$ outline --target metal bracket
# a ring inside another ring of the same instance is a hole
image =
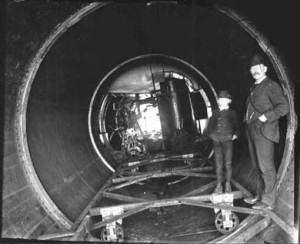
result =
[[[108,223],[105,227],[106,228],[105,235],[105,241],[116,241],[118,240],[117,229],[117,222],[120,226],[122,223],[122,219],[119,219],[119,220],[112,222]],[[102,220],[105,221],[110,219],[115,216],[121,215],[124,212],[122,207],[113,207],[109,208],[104,208],[100,210],[101,216],[102,216]]]

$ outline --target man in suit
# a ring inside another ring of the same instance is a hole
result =
[[[255,204],[252,208],[261,210],[266,209],[274,209],[275,205],[276,184],[277,176],[274,161],[274,143],[279,143],[279,128],[278,119],[289,112],[289,107],[288,102],[283,93],[282,87],[277,83],[266,76],[267,68],[265,61],[261,55],[257,54],[252,58],[250,72],[255,81],[254,85],[251,88],[251,92],[246,103],[247,109],[245,117],[246,128],[246,132],[251,160],[252,164],[259,174],[259,178],[260,180],[257,189],[256,196],[253,198],[245,198],[244,201],[250,204]]]

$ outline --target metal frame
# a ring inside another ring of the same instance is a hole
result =
[[[196,153],[176,154],[164,154],[153,156],[147,159],[139,160],[123,161],[118,168],[104,186],[98,192],[82,213],[73,226],[72,231],[44,236],[40,236],[38,239],[42,240],[67,238],[69,240],[84,241],[87,235],[92,231],[112,224],[130,216],[148,209],[179,205],[195,206],[199,207],[231,211],[250,215],[245,218],[234,232],[228,235],[224,235],[217,239],[212,243],[223,243],[235,241],[248,240],[268,226],[271,219],[276,222],[279,226],[289,234],[295,230],[271,211],[256,210],[251,208],[240,207],[236,207],[231,204],[213,203],[214,194],[200,195],[205,192],[213,189],[216,185],[216,180],[184,194],[179,197],[159,200],[151,200],[115,193],[112,191],[153,178],[160,178],[172,176],[201,177],[215,178],[215,174],[206,174],[201,172],[214,170],[213,163],[200,153]],[[182,166],[178,166],[166,172],[159,170],[148,172],[130,172],[141,166],[147,165],[159,162],[166,162],[169,160],[180,160],[189,164]],[[252,197],[251,193],[234,179],[230,182],[239,190],[231,193],[218,194],[221,198],[230,195],[234,199],[240,199],[244,197]],[[96,202],[100,202],[102,197],[127,202],[123,204],[95,207]],[[123,210],[118,214],[114,214],[107,216],[100,222],[93,224],[91,222],[91,217],[96,216],[100,216],[103,211],[114,212],[114,209]]]

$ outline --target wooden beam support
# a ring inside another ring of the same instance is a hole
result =
[[[215,164],[201,153],[202,152],[198,152],[201,158],[207,163],[215,168]]]
[[[178,184],[178,183],[183,181],[189,178],[190,177],[187,176],[183,177],[179,179],[172,182],[168,182],[168,185],[171,185]]]
[[[151,159],[145,159],[134,161],[129,162],[127,163],[123,163],[122,166],[121,170],[133,169],[134,168],[148,164],[160,162],[175,161],[184,161],[195,160],[198,155],[199,157],[199,153],[197,152],[198,153],[194,153],[179,155],[165,155],[160,157],[156,157]]]
[[[99,223],[97,223],[91,226],[90,231],[93,230],[100,228],[103,226],[107,225],[109,223],[116,221],[120,219],[122,219],[137,213],[145,210],[151,207],[151,204],[145,204],[147,205],[140,206],[140,207],[126,212],[118,216],[114,216],[110,219],[103,221]]]
[[[138,172],[124,171],[120,171],[119,173],[118,171],[118,176],[121,177],[137,176],[140,176],[145,175],[150,173],[148,172],[142,172],[136,171]],[[151,173],[158,173],[162,171],[159,170],[154,170],[156,171],[151,171]]]
[[[263,230],[270,224],[270,218],[268,217],[266,217],[251,226],[246,230],[245,229],[242,233],[231,240],[230,243],[236,243],[240,244],[241,243],[245,243]],[[229,243],[227,242],[220,242],[223,243]]]
[[[144,206],[145,204],[149,204],[154,205],[151,207],[158,207],[174,205],[178,205],[183,204],[183,201],[188,200],[194,201],[195,204],[201,202],[207,201],[211,201],[212,197],[212,193],[207,195],[197,196],[187,197],[183,197],[167,199],[156,200],[152,200],[141,203],[123,204],[110,206],[91,208],[89,214],[93,216],[101,215],[101,211],[102,209],[106,209],[114,207],[123,208],[123,211],[127,211],[138,207]],[[242,197],[242,192],[238,191],[234,191],[233,193],[232,191],[233,197],[234,199],[238,199]],[[258,210],[254,210],[253,208],[253,211],[260,211]],[[214,206],[215,208],[215,205],[211,205]],[[249,211],[251,210],[250,208]]]
[[[149,172],[132,172],[124,170],[120,170],[119,172],[118,170],[118,175],[125,175],[125,177],[128,176],[136,176],[148,174],[153,173],[160,173],[163,171],[161,170],[157,170]],[[172,169],[173,171],[178,170],[190,169],[196,167],[194,166],[198,166],[198,168],[204,168],[205,163],[203,162],[199,163],[198,159],[197,162],[195,162],[191,164],[188,165],[175,167]]]
[[[137,198],[129,196],[113,193],[111,193],[104,191],[103,194],[104,197],[116,200],[128,202],[143,202],[147,201],[147,199]]]
[[[111,191],[125,187],[139,182],[142,181],[146,180],[151,178],[151,175],[145,175],[147,176],[140,177],[134,180],[132,180],[128,182],[114,186],[107,188],[106,187],[106,191]]]
[[[129,160],[128,162],[124,163],[122,163],[123,168],[124,167],[129,166],[139,166],[139,164],[144,163],[150,162],[151,160],[164,159],[169,157],[170,155],[169,156],[165,154],[161,155],[156,155],[149,158],[150,157],[140,159],[138,160]]]
[[[149,159],[149,158],[138,160],[132,161],[125,163],[121,164],[124,166],[128,166],[137,165],[141,163],[149,162],[153,162],[153,160],[166,160],[181,159],[185,159],[183,160],[190,159],[195,159],[200,154],[197,152],[193,152],[195,153],[178,154],[177,155],[173,154],[169,154],[157,155],[152,158]]]
[[[265,210],[265,211],[272,220],[280,227],[291,237],[293,237],[295,233],[296,229],[293,227],[289,225],[277,215],[272,211],[270,210]]]
[[[182,197],[194,196],[202,193],[208,190],[213,188],[217,185],[217,181],[213,181],[205,185],[200,187],[200,188],[194,190],[181,196]]]
[[[186,169],[179,170],[181,171],[188,172],[202,172],[213,171],[214,169],[215,168],[211,166],[208,166],[204,167],[198,167]]]
[[[87,214],[92,206],[97,202],[97,200],[101,199],[103,191],[112,184],[112,179],[115,178],[116,174],[116,170],[112,175],[106,182],[99,190],[94,196],[92,199],[85,208],[73,224],[72,228],[73,230],[77,229],[77,227]],[[122,166],[120,165],[119,165],[118,169]]]
[[[241,191],[242,191],[245,196],[248,197],[253,197],[252,193],[251,193],[244,187],[238,182],[234,179],[232,178],[231,180],[232,184],[236,187]]]
[[[129,166],[123,166],[121,169],[121,171],[126,170],[134,169],[135,168],[149,164],[160,163],[166,162],[171,160],[170,159],[164,158],[160,158],[158,159],[154,159],[143,161],[138,162],[138,161],[128,165]]]
[[[72,241],[84,241],[84,237],[86,233],[86,228],[89,226],[87,226],[90,219],[90,216],[88,215],[86,215],[83,220],[78,227],[74,234],[70,239]]]
[[[183,204],[195,206],[202,207],[210,208],[215,209],[220,209],[231,210],[231,211],[243,213],[248,214],[263,214],[263,211],[259,210],[252,209],[248,208],[240,207],[228,206],[230,205],[215,204],[203,202],[201,202],[193,200],[182,200],[181,203]]]
[[[144,206],[151,203],[149,202],[151,201],[147,201],[143,203],[138,203],[122,204],[107,206],[91,208],[89,212],[90,215],[93,216],[97,216],[101,215],[101,210],[104,209],[109,209],[114,207],[119,208],[123,208],[123,211],[129,211],[136,208]]]
[[[199,161],[199,159],[195,159],[195,161],[190,164],[188,164],[183,166],[179,166],[172,168],[175,170],[179,170],[184,169],[193,168],[197,166],[200,167],[198,168],[204,167],[205,163],[203,160]]]
[[[140,175],[132,176],[117,178],[112,179],[113,184],[114,183],[129,182],[136,180],[142,179],[146,177],[152,176],[154,174],[152,173],[143,173]]]
[[[39,240],[50,240],[62,238],[73,236],[75,232],[73,231],[68,231],[70,232],[57,233],[45,235],[42,235],[36,238]]]
[[[124,211],[128,210],[130,210],[118,216],[114,216],[110,219],[101,222],[93,225],[90,229],[90,230],[94,230],[106,225],[107,224],[129,216],[145,210],[152,207],[158,207],[174,205],[183,204],[194,205],[189,202],[194,200],[194,202],[199,203],[198,201],[203,201],[211,199],[211,195],[205,195],[207,196],[202,196],[192,197],[180,199],[169,199],[165,200],[149,201],[144,203],[136,204],[131,204],[131,209],[127,208],[126,210],[125,207],[126,205],[113,206],[113,207],[117,207],[122,206]],[[228,209],[222,205],[220,205],[204,203],[202,207],[207,207],[211,205],[212,205],[213,208],[220,208]],[[97,211],[98,212],[98,216],[101,212],[102,211],[100,210],[104,208],[98,208],[90,211],[91,215],[94,215]],[[242,196],[242,192],[233,192],[234,196],[234,200],[235,199]],[[237,207],[230,207],[233,208],[237,209]],[[253,211],[259,212],[261,212],[257,210]],[[106,208],[112,208],[110,207],[103,207]]]
[[[213,167],[212,166],[209,166],[205,167],[200,168],[200,167],[195,168],[191,168],[179,170],[175,170],[175,169],[165,172],[159,171],[147,173],[144,173],[140,175],[132,176],[117,178],[112,179],[113,184],[114,183],[117,183],[139,179],[145,177],[151,176],[151,178],[153,178],[166,177],[183,173],[203,172],[208,171],[212,171],[213,169]]]
[[[191,173],[179,172],[175,175],[187,176],[194,177],[210,178],[216,178],[215,174],[211,174],[197,173]]]

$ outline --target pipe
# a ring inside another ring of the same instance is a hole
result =
[[[134,10],[123,5],[101,7],[107,5],[102,3],[93,3],[81,9],[59,25],[50,22],[52,27],[57,26],[44,43],[39,39],[33,39],[31,43],[39,43],[33,46],[31,55],[20,56],[30,42],[25,38],[14,50],[10,47],[8,57],[20,57],[22,68],[19,74],[9,65],[9,78],[6,82],[7,88],[6,100],[13,103],[7,103],[5,130],[11,140],[5,140],[6,150],[8,148],[17,155],[17,160],[6,157],[4,163],[6,171],[10,173],[9,166],[14,162],[22,168],[30,187],[34,193],[31,198],[37,199],[49,216],[61,225],[68,229],[112,173],[103,162],[94,148],[90,138],[88,126],[88,115],[91,98],[100,80],[116,66],[130,58],[148,53],[150,47],[157,51],[178,57],[191,63],[214,81],[213,86],[219,89],[225,83],[229,86],[236,86],[241,100],[246,96],[245,88],[251,84],[245,77],[241,77],[247,82],[241,84],[233,79],[223,81],[223,72],[232,67],[223,60],[214,59],[221,53],[231,53],[227,45],[219,47],[202,38],[205,36],[212,41],[216,39],[219,45],[223,43],[228,44],[226,28],[234,33],[246,28],[248,33],[255,33],[254,29],[249,27],[241,20],[237,27],[233,23],[231,13],[226,12],[230,17],[221,14],[218,9],[208,11],[206,16],[201,16],[203,9],[198,5],[199,17],[202,21],[197,28],[196,38],[200,43],[196,61],[190,57],[189,42],[190,24],[188,16],[189,7],[175,5],[175,13],[179,13],[181,23],[176,30],[172,29],[174,19],[161,23],[150,21],[155,9],[140,5],[140,9]],[[283,147],[285,147],[278,177],[281,184],[287,172],[293,149],[293,134],[296,128],[292,91],[289,79],[278,56],[269,47],[268,54],[273,63],[274,72],[283,85],[289,100],[291,111],[288,117],[287,134]],[[245,50],[245,55],[249,57],[251,52],[259,50],[264,40],[259,40],[259,45],[253,41],[252,35],[245,35],[244,43],[249,49]],[[10,200],[15,195],[19,201],[23,201],[17,190],[12,187],[15,182],[7,181],[4,198]],[[211,31],[214,24],[223,26],[224,35],[216,38]],[[233,63],[242,69],[246,66],[233,54]],[[6,202],[5,217],[16,215]],[[9,228],[17,226],[19,219],[11,225],[5,221],[5,234],[9,233]],[[208,29],[205,24],[206,17],[213,19],[219,20],[211,23]],[[149,23],[139,14],[142,10],[149,18]],[[134,18],[138,19],[143,28],[139,29]],[[126,17],[126,11],[136,14],[133,19],[130,14]],[[31,25],[33,26],[40,21],[33,18]],[[35,207],[19,202],[30,209]],[[140,39],[135,39],[136,32],[140,34]],[[21,79],[20,83],[14,83],[15,78]],[[107,162],[114,167],[114,161]],[[215,72],[215,67],[219,67],[219,72]],[[106,156],[104,149],[101,154]],[[21,182],[21,176],[16,181]],[[19,26],[25,25],[20,21]],[[17,67],[16,59],[13,63]],[[27,37],[31,34],[25,33]],[[33,59],[28,59],[32,55]],[[105,25],[109,22],[110,26]]]

